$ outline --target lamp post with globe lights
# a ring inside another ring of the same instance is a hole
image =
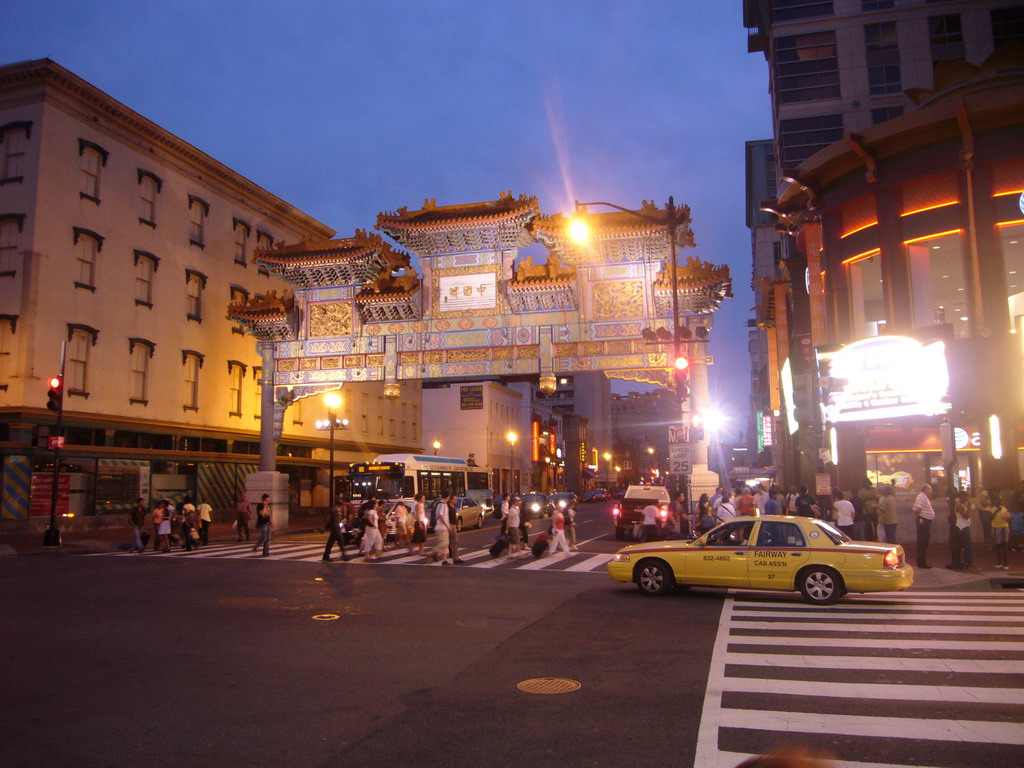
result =
[[[435,439],[432,444],[435,457],[438,453],[438,451],[442,445],[441,441]]]
[[[510,445],[510,474],[509,483],[510,493],[514,494],[517,492],[515,488],[515,446],[519,436],[513,431],[509,431],[506,436],[506,438]]]
[[[329,432],[329,452],[328,489],[328,507],[332,507],[335,501],[334,478],[334,434],[336,429],[348,429],[348,419],[338,419],[337,409],[341,406],[341,396],[336,392],[328,392],[323,399],[324,403],[327,407],[327,418],[316,420],[316,430]]]

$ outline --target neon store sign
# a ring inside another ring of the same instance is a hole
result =
[[[838,423],[910,416],[933,416],[949,412],[951,407],[949,399],[949,377],[944,342],[936,341],[925,344],[911,338],[899,336],[880,336],[857,341],[834,352],[822,353],[818,359],[828,379],[829,389],[825,410],[827,422]]]

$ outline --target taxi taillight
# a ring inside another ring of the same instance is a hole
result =
[[[615,508],[614,506],[612,513],[614,517],[616,517],[620,516],[621,512],[620,508],[616,506]]]
[[[660,510],[660,515],[662,519],[666,519],[667,517],[668,512],[666,507],[662,507]]]
[[[883,559],[883,566],[890,568],[895,568],[899,567],[900,559],[895,549],[888,550]]]

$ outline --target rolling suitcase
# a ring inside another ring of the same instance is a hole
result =
[[[494,543],[489,549],[490,556],[493,558],[499,558],[508,548],[509,544],[508,537],[504,536],[499,536]]]
[[[549,547],[549,538],[546,534],[538,535],[531,547],[532,554],[536,558],[540,558],[545,554]]]

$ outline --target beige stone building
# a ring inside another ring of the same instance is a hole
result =
[[[56,417],[47,407],[48,377],[60,373],[62,344],[66,346],[64,374],[64,449],[61,453],[58,511],[96,522],[106,514],[124,512],[136,498],[201,496],[220,509],[228,508],[259,460],[259,358],[254,340],[225,317],[228,303],[288,289],[286,284],[252,262],[252,251],[277,243],[332,236],[331,229],[138,114],[52,61],[38,60],[0,67],[0,452],[3,460],[1,521],[14,527],[49,518],[54,451],[47,449],[45,436]],[[336,434],[337,466],[394,450],[420,450],[419,391],[405,393],[401,404],[383,397],[380,384],[345,386],[340,416],[349,418],[349,429]],[[299,401],[287,410],[278,452],[278,470],[289,475],[291,509],[324,504],[328,437],[314,426],[327,413],[321,402]]]

